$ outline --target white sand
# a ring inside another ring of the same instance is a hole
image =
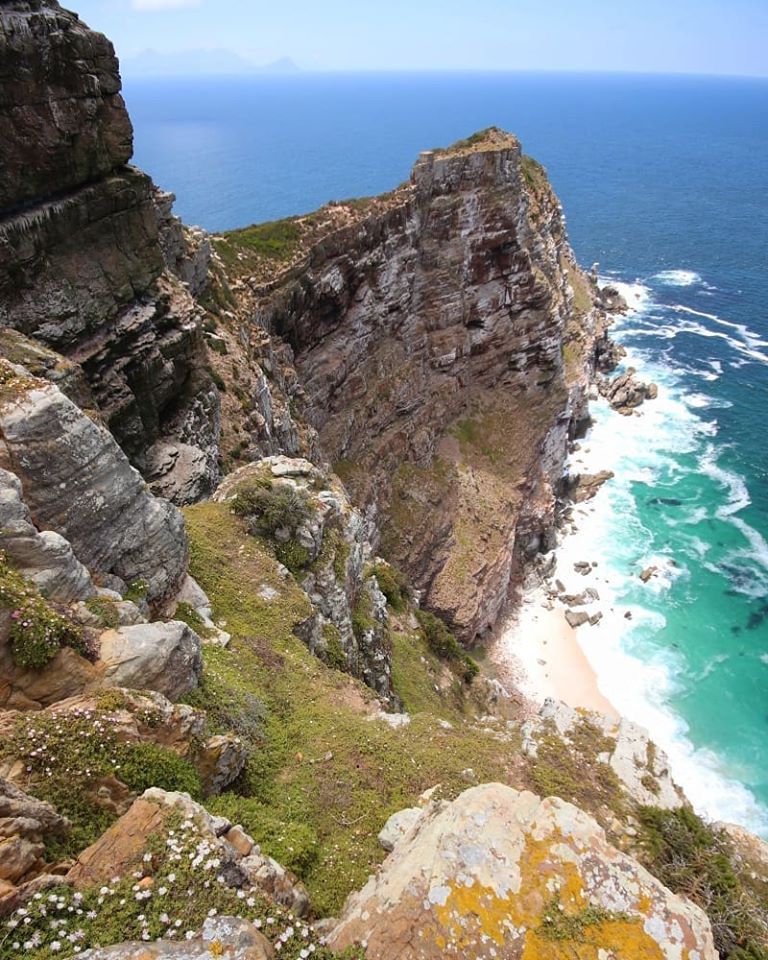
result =
[[[577,632],[566,621],[563,607],[557,603],[552,610],[545,607],[548,602],[544,591],[540,589],[528,596],[519,609],[514,619],[507,624],[493,651],[493,658],[500,665],[512,666],[517,686],[526,697],[538,705],[549,697],[562,701],[575,708],[580,707],[618,716],[618,712],[598,687],[597,678],[577,639]],[[588,624],[583,629],[590,630]]]

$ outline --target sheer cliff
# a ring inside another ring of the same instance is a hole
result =
[[[604,324],[590,280],[578,269],[567,239],[561,209],[540,164],[522,154],[517,138],[492,128],[450,148],[422,154],[407,185],[384,197],[333,205],[307,217],[234,233],[214,241],[233,283],[241,324],[260,328],[290,345],[297,384],[292,407],[317,432],[321,454],[329,459],[380,533],[380,550],[412,578],[431,608],[444,615],[467,643],[479,640],[492,629],[524,566],[552,544],[556,503],[568,440],[586,414],[585,391]],[[240,360],[216,364],[232,380]],[[276,254],[269,246],[270,237],[282,240]]]

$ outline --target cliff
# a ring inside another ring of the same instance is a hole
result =
[[[485,637],[528,570],[545,567],[566,485],[561,475],[568,443],[587,423],[586,395],[595,367],[606,374],[621,355],[605,334],[612,299],[576,266],[546,173],[510,135],[494,128],[419,158],[409,182],[386,196],[329,205],[313,214],[211,238],[174,218],[171,198],[130,165],[131,132],[112,46],[52,0],[0,0],[0,796],[0,959],[210,957],[351,960],[379,957],[542,957],[766,960],[768,945],[765,844],[735,828],[703,823],[675,784],[665,756],[638,726],[548,702],[539,712],[470,657],[447,624],[467,645]],[[625,374],[600,389],[629,412],[653,390]]]
[[[333,205],[307,217],[239,231],[214,241],[236,294],[239,321],[289,343],[298,384],[293,407],[318,434],[320,449],[379,528],[376,539],[386,557],[407,572],[431,608],[445,617],[468,644],[480,640],[490,631],[527,563],[552,546],[558,490],[568,442],[586,413],[585,392],[604,319],[590,281],[579,271],[568,243],[560,207],[539,164],[524,155],[515,137],[492,128],[450,148],[422,154],[407,184],[388,196]],[[216,366],[230,381],[241,359],[234,343],[235,359]],[[247,438],[240,455],[251,450]]]
[[[163,490],[182,503],[211,492],[218,477],[218,395],[206,371],[201,332],[201,313],[183,282],[166,267],[163,246],[172,236],[167,209],[148,176],[127,165],[132,153],[132,128],[120,91],[118,66],[111,43],[55,3],[3,2],[0,21],[0,131],[3,144],[3,182],[0,191],[0,323],[33,337],[81,365],[96,405],[133,464],[159,481],[176,467],[177,458],[167,457],[167,445],[194,447],[185,460],[190,468],[165,481]]]

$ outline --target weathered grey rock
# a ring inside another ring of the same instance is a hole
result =
[[[423,808],[415,807],[402,810],[392,815],[387,821],[378,835],[378,840],[384,850],[391,852],[395,847],[408,833],[423,813]]]
[[[611,380],[604,378],[598,379],[598,388],[602,396],[606,398],[612,407],[624,415],[630,415],[646,400],[655,399],[658,395],[658,388],[656,384],[647,384],[639,380],[634,369],[630,367],[627,371]]]
[[[107,430],[88,417],[53,385],[27,376],[21,367],[10,369],[6,363],[3,373],[7,385],[0,397],[0,428],[4,440],[0,448],[0,464],[18,475],[23,487],[25,501],[38,524],[67,538],[79,560],[93,574],[111,574],[128,583],[141,579],[148,583],[147,599],[152,603],[175,593],[187,572],[187,540],[182,517],[172,505],[151,495]]]
[[[268,940],[249,922],[240,918],[222,916],[206,919],[200,937],[179,943],[168,940],[151,943],[139,941],[120,944],[104,948],[88,950],[79,955],[85,960],[209,960],[216,955],[231,960],[273,960],[275,952]]]
[[[335,476],[325,474],[306,459],[272,456],[240,468],[228,476],[216,491],[214,499],[223,503],[233,498],[238,490],[259,479],[267,479],[276,486],[287,486],[305,493],[311,507],[311,515],[297,530],[296,539],[307,551],[309,562],[306,569],[297,573],[297,579],[313,606],[314,614],[296,628],[296,632],[312,651],[327,662],[358,677],[388,700],[393,709],[402,707],[392,685],[391,651],[388,637],[386,601],[374,578],[365,576],[365,565],[372,557],[367,524],[358,510],[353,507],[343,486]],[[355,608],[365,611],[365,618],[358,618],[358,630],[352,629]]]
[[[12,900],[15,904],[19,897],[18,885],[26,885],[46,870],[44,840],[48,837],[64,835],[70,828],[69,821],[57,813],[52,806],[29,795],[8,780],[0,778],[0,880],[13,888],[0,893],[0,917],[7,914],[7,903]]]
[[[204,291],[208,283],[212,249],[208,234],[199,227],[185,227],[180,219],[171,212],[176,195],[155,188],[154,201],[158,219],[159,239],[166,267],[187,285],[193,295],[198,296]]]
[[[202,669],[201,642],[197,634],[184,622],[172,621],[167,623],[158,622],[125,627],[108,631],[101,636],[100,657],[103,671],[102,687],[123,687],[157,691],[172,700],[178,699],[196,686]]]
[[[238,865],[250,883],[298,916],[303,918],[309,913],[310,903],[306,889],[294,875],[272,858],[260,853],[257,846],[249,855],[239,860]]]
[[[595,759],[603,759],[612,767],[628,796],[637,804],[673,809],[685,805],[685,796],[673,780],[665,753],[654,744],[646,730],[625,718],[617,719],[595,712],[578,711],[559,701],[547,699],[536,717],[525,722],[522,727],[524,752],[535,758],[539,740],[554,731],[567,742],[572,733],[585,720],[594,725],[613,747],[610,752]]]
[[[244,768],[248,755],[246,747],[239,738],[231,734],[210,737],[202,746],[196,755],[196,765],[200,774],[205,796],[219,794],[237,778]]]
[[[28,506],[24,503],[21,484],[18,477],[6,470],[0,469],[0,547],[16,569],[50,599],[65,602],[94,596],[96,591],[87,570],[75,555],[70,543],[56,532],[50,530],[38,531],[33,523]]]
[[[602,912],[602,919],[589,925],[589,944],[596,957],[653,957],[674,960],[686,955],[704,960],[717,960],[709,921],[699,908],[671,893],[638,863],[609,845],[601,828],[586,813],[556,798],[542,799],[497,783],[472,788],[446,807],[428,806],[404,843],[398,845],[366,887],[349,897],[328,945],[338,950],[364,941],[368,960],[437,960],[453,955],[469,960],[489,960],[494,957],[539,957],[576,955],[581,948],[577,931],[569,935],[564,919],[581,916],[588,906]],[[555,945],[546,935],[547,923],[562,931]]]

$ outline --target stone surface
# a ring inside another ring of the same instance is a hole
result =
[[[295,539],[307,552],[309,559],[306,569],[297,572],[296,578],[312,604],[314,614],[295,630],[311,651],[328,663],[357,676],[397,708],[401,706],[392,685],[391,650],[387,627],[388,619],[385,599],[374,578],[366,575],[366,564],[373,560],[368,525],[359,510],[355,509],[339,479],[328,475],[305,459],[273,456],[240,468],[226,477],[213,497],[223,503],[233,498],[237,492],[260,480],[266,480],[278,487],[286,486],[306,494],[312,513],[296,532]],[[352,627],[355,609],[365,609],[365,618],[358,618],[357,631]]]
[[[0,918],[13,909],[23,895],[23,887],[45,873],[46,867],[44,842],[46,838],[64,835],[70,828],[70,823],[49,804],[34,798],[6,779],[0,778],[0,879],[6,886],[0,890]]]
[[[193,821],[217,852],[217,856],[221,861],[220,872],[231,886],[254,888],[289,908],[298,916],[305,916],[309,909],[309,899],[305,889],[295,876],[271,858],[262,855],[252,839],[239,827],[236,845],[227,841],[227,835],[233,828],[232,824],[222,818],[213,817],[186,794],[169,792],[156,788],[148,790],[132,804],[129,810],[98,840],[78,857],[77,862],[68,873],[68,880],[81,888],[99,884],[128,872],[144,852],[148,837],[160,831],[169,812],[174,811]],[[242,855],[248,847],[248,855]]]
[[[139,474],[133,469],[109,432],[82,412],[55,385],[27,376],[23,367],[11,367],[1,360],[5,388],[0,394],[0,464],[20,478],[24,497],[37,525],[52,530],[68,540],[79,561],[93,574],[114,575],[126,583],[144,579],[148,585],[148,601],[159,601],[177,591],[186,574],[187,540],[182,517],[172,505],[149,494]]]
[[[423,811],[419,806],[402,810],[392,815],[387,821],[378,835],[378,840],[384,850],[391,852],[400,841],[407,835],[421,815]]]
[[[569,737],[585,719],[605,738],[607,744],[614,744],[601,758],[610,764],[629,797],[638,804],[673,809],[685,805],[685,796],[672,778],[667,757],[651,740],[647,730],[625,718],[617,719],[593,711],[587,712],[576,710],[561,702],[547,699],[536,717],[525,722],[522,727],[524,752],[535,758],[539,740],[554,731],[568,742]]]
[[[571,955],[590,960],[619,957],[623,960],[717,960],[709,922],[701,910],[667,890],[638,863],[610,846],[598,825],[582,811],[556,798],[543,799],[495,783],[469,789],[449,806],[429,805],[403,844],[398,845],[379,871],[359,893],[351,895],[328,942],[337,949],[365,941],[367,960],[423,960],[451,957],[476,960],[504,957],[513,960],[552,960]]]
[[[0,469],[0,548],[14,567],[50,599],[65,602],[94,596],[96,592],[88,571],[76,557],[70,543],[59,534],[51,530],[38,531],[33,523],[29,509],[23,498],[21,482],[13,473]]]
[[[248,754],[245,746],[239,738],[231,734],[211,736],[201,747],[195,760],[201,779],[205,795],[214,795],[220,793],[236,779],[244,768]]]
[[[125,943],[104,948],[85,951],[80,956],[85,960],[210,960],[214,957],[220,957],[226,960],[273,960],[275,953],[269,941],[248,921],[234,917],[220,916],[206,920],[200,937],[180,943],[165,940],[149,944],[145,942]]]
[[[142,624],[107,631],[102,635],[100,653],[101,685],[105,687],[130,687],[142,690],[154,690],[175,701],[195,687],[202,669],[201,642],[197,634],[185,623],[177,621]]]
[[[656,384],[647,384],[639,380],[634,369],[630,367],[622,374],[612,379],[598,378],[598,388],[601,395],[605,397],[613,408],[623,415],[631,415],[644,401],[655,399],[658,395],[658,388]]]

